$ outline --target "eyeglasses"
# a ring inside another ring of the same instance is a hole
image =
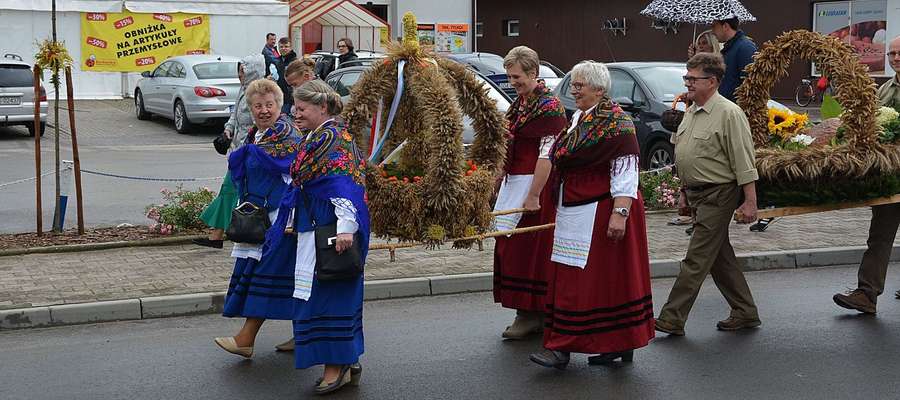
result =
[[[887,57],[892,58],[899,56],[900,56],[900,52],[896,51],[889,51],[891,52],[887,52],[886,55]]]
[[[692,85],[696,83],[699,80],[707,79],[711,79],[714,77],[710,76],[698,77],[688,76],[686,75],[682,77],[684,82]]]
[[[572,82],[571,87],[572,85],[572,88],[578,91],[582,90],[586,85],[585,83],[579,82]]]

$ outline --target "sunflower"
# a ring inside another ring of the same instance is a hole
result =
[[[804,114],[796,114],[789,110],[785,110],[773,108],[768,108],[768,126],[770,134],[778,136],[782,141],[786,141],[797,134],[808,122],[808,115]]]

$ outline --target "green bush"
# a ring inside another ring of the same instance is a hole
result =
[[[183,230],[202,229],[206,226],[200,219],[200,214],[212,201],[217,194],[206,187],[193,191],[183,189],[182,185],[178,185],[174,191],[164,188],[160,190],[164,200],[162,204],[150,205],[145,209],[147,217],[156,222],[150,226],[152,231],[164,234],[171,234]]]

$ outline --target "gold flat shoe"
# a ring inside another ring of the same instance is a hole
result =
[[[253,346],[245,347],[239,347],[236,343],[233,337],[219,337],[214,340],[216,344],[224,350],[230,353],[242,356],[248,358],[252,357],[253,351]]]

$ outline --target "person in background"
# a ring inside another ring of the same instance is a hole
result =
[[[739,266],[729,239],[729,225],[737,209],[739,222],[749,223],[755,220],[757,212],[755,183],[758,178],[755,162],[755,153],[749,123],[743,110],[718,92],[718,86],[725,73],[722,56],[711,53],[698,53],[688,61],[684,82],[693,105],[688,108],[676,134],[676,167],[695,218],[693,233],[678,276],[656,321],[655,330],[683,337],[685,324],[705,278],[709,274],[731,308],[729,317],[716,325],[719,330],[732,331],[760,326],[759,314],[749,287]],[[684,207],[684,195],[679,206]]]
[[[719,93],[731,102],[736,102],[735,91],[741,84],[746,75],[745,70],[747,66],[753,62],[753,56],[756,52],[757,48],[753,41],[739,28],[739,20],[734,17],[713,22],[711,30],[719,42],[724,44],[721,51],[725,65],[725,73],[718,88]]]
[[[251,55],[241,60],[237,65],[237,71],[241,87],[229,119],[226,123],[222,135],[231,142],[229,152],[237,149],[243,145],[247,134],[253,125],[252,115],[246,97],[246,89],[253,81],[264,78],[264,58],[259,55]],[[216,198],[205,208],[200,217],[203,222],[212,229],[208,238],[192,240],[194,244],[219,249],[223,248],[224,242],[224,233],[230,224],[231,213],[233,208],[237,205],[237,196],[234,185],[231,181],[230,172],[227,172]]]
[[[288,37],[281,37],[278,42],[278,49],[280,56],[278,63],[276,64],[278,68],[278,78],[277,83],[282,90],[284,95],[284,104],[282,109],[282,113],[290,115],[293,104],[292,88],[288,83],[286,77],[286,70],[288,65],[297,59],[297,55],[292,49],[291,43]]]
[[[900,203],[873,206],[866,251],[863,256],[858,272],[858,283],[857,288],[847,293],[838,293],[833,296],[833,300],[838,306],[869,314],[876,314],[876,307],[877,297],[883,293],[888,266],[897,232],[900,225]],[[887,55],[891,66],[895,73],[894,77],[878,88],[877,95],[880,105],[886,107],[900,108],[900,36],[889,43]],[[895,294],[896,298],[900,299],[900,289]]]
[[[358,57],[355,52],[355,49],[352,41],[348,38],[342,38],[336,42],[336,48],[339,55],[336,61],[332,58],[328,58],[318,64],[316,74],[319,78],[324,80],[330,73],[345,63],[357,59]]]
[[[269,32],[266,36],[266,43],[261,52],[261,53],[265,58],[265,77],[277,80],[277,78],[271,77],[277,74],[278,64],[280,62],[281,56],[276,45],[276,34]]]
[[[694,43],[689,46],[688,53],[688,59],[699,52],[703,52],[721,54],[722,46],[711,30],[706,30],[698,35]]]

